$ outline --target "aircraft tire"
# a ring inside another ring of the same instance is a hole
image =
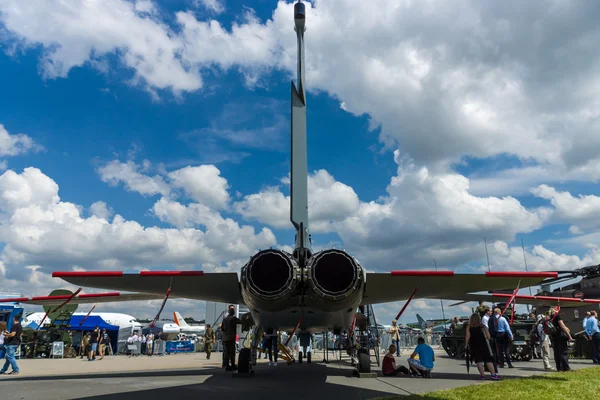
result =
[[[358,372],[361,373],[370,373],[371,371],[371,365],[370,356],[367,350],[365,349],[359,349],[357,353],[358,359]]]
[[[239,353],[238,360],[238,373],[242,373],[245,374],[250,373],[251,353],[250,349],[244,348],[242,348]]]

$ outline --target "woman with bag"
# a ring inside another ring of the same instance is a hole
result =
[[[550,311],[551,319],[550,321],[554,328],[554,337],[554,341],[553,345],[554,349],[554,355],[557,371],[570,371],[571,369],[568,362],[569,354],[568,341],[572,341],[569,328],[565,325],[556,308],[551,308]]]
[[[471,359],[476,363],[480,376],[480,380],[485,380],[485,372],[483,364],[485,363],[491,375],[491,379],[496,380],[500,380],[501,378],[495,371],[493,353],[489,341],[491,336],[486,326],[481,323],[481,318],[478,313],[474,313],[470,318],[466,331],[466,345],[470,349]]]

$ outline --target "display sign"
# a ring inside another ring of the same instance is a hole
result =
[[[194,352],[195,346],[194,348],[194,343],[191,341],[167,341],[166,344],[166,353],[179,353]]]
[[[58,342],[53,342],[52,349],[52,357],[54,358],[58,356],[65,358],[64,357],[64,342],[60,342],[56,341]]]

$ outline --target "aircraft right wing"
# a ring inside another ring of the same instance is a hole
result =
[[[583,304],[600,304],[600,299],[592,299],[569,297],[547,296],[521,295],[517,295],[515,298],[517,304],[526,305],[551,306],[560,305],[561,308],[568,308],[579,307]],[[508,301],[512,295],[505,293],[487,293],[485,294],[473,294],[465,295],[460,298],[462,301],[450,305],[450,307],[473,301],[480,301],[497,302]]]
[[[512,289],[513,291],[519,284],[520,288],[538,285],[546,278],[553,278],[559,275],[555,272],[514,272],[510,271],[490,272],[483,274],[456,274],[452,271],[435,271],[419,270],[415,271],[401,270],[388,273],[367,273],[366,280],[366,287],[362,304],[375,304],[398,301],[407,300],[415,288],[419,288],[414,298],[459,300],[474,296],[476,292]]]
[[[74,285],[113,290],[120,290],[154,295],[165,296],[167,289],[171,288],[170,296],[175,297],[235,304],[244,304],[242,297],[237,273],[205,273],[201,271],[141,271],[137,273],[125,273],[121,271],[105,271],[101,272],[91,271],[78,272],[72,271],[65,272],[53,272],[52,276],[62,279]]]

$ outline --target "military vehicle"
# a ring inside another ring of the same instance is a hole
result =
[[[72,315],[77,309],[77,304],[67,304],[60,307],[48,305],[43,306],[44,310],[47,314],[46,319],[39,322],[43,325],[35,329],[27,327],[23,328],[22,339],[22,353],[24,358],[50,357],[51,355],[54,342],[64,342],[63,358],[72,358],[76,356],[76,351],[73,349],[71,336],[68,330],[70,326],[63,321],[69,321]],[[73,294],[67,290],[58,289],[51,292],[49,296],[63,296]]]
[[[527,314],[522,315],[515,315],[511,330],[513,334],[513,340],[510,345],[510,354],[513,361],[521,360],[528,361],[533,358],[533,348],[530,342],[530,333],[535,324],[535,320],[529,318]],[[441,340],[442,346],[450,358],[465,358],[465,342],[466,328],[468,321],[459,324],[453,329],[448,329],[445,333]],[[511,307],[508,307],[504,315],[509,321],[512,311]],[[505,304],[497,304],[492,308],[504,309]]]
[[[581,268],[571,271],[559,271],[559,277],[545,280],[537,296],[554,296],[569,299],[577,298],[596,299],[600,299],[600,265]],[[583,304],[578,306],[562,307],[559,313],[565,324],[570,330],[573,338],[575,342],[572,346],[571,357],[576,358],[584,358],[589,359],[592,355],[591,345],[583,326],[583,320],[587,311],[596,310],[600,312],[600,304]],[[555,284],[570,281],[579,277],[583,278],[577,282],[565,285],[550,291],[550,284]],[[538,314],[548,312],[550,306],[546,305],[535,306],[535,312]]]
[[[24,328],[22,339],[22,353],[24,358],[36,358],[43,357],[47,358],[51,357],[52,348],[54,342],[64,342],[64,358],[73,358],[77,356],[77,351],[73,349],[71,337],[68,330],[66,330],[67,326],[51,324],[47,329],[41,330],[35,330],[31,328]]]

